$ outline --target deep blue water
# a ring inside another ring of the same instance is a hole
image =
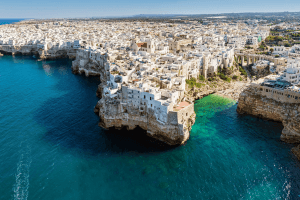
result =
[[[25,19],[1,19],[0,17],[0,25],[6,24],[10,24],[24,20]]]
[[[92,111],[98,99],[95,94],[100,79],[71,74],[71,60],[37,61],[29,56],[2,56],[0,62],[0,199],[27,199],[34,200],[75,199],[168,199],[172,200],[189,199],[297,199],[300,194],[300,182],[299,163],[290,151],[292,145],[281,142],[279,138],[283,126],[279,123],[267,121],[249,116],[243,116],[236,113],[236,104],[220,97],[212,95],[198,101],[195,106],[197,117],[196,122],[192,129],[190,139],[185,145],[175,148],[169,148],[148,142],[141,131],[132,132],[120,131],[106,131],[97,126],[99,118]]]

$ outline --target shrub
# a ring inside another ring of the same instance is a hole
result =
[[[112,71],[111,74],[119,74],[119,71]]]
[[[247,72],[241,67],[239,67],[239,72],[240,70],[241,74],[247,76]]]
[[[234,79],[236,80],[238,77],[239,76],[234,75],[233,78]]]
[[[232,78],[228,77],[222,73],[218,73],[219,77],[223,80],[229,82],[232,80],[230,79]]]
[[[192,79],[186,79],[186,82],[189,86],[191,88],[196,85],[196,79],[194,78],[190,78]]]
[[[240,76],[239,81],[243,81],[242,76],[241,78]]]
[[[268,36],[265,41],[267,42],[269,41],[273,42],[271,41],[282,41],[284,38],[280,36]]]
[[[218,73],[219,77],[224,80],[226,80],[226,76],[222,73]]]
[[[199,80],[204,81],[205,79],[206,78],[202,75],[199,75]]]
[[[230,83],[232,79],[230,77],[226,77],[226,81]]]
[[[199,88],[200,88],[206,84],[198,83],[196,83],[196,87]]]

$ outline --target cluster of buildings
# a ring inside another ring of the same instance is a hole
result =
[[[105,30],[98,42],[91,42],[86,40],[80,39],[80,44],[86,44],[85,48],[80,48],[77,52],[76,60],[72,64],[80,71],[84,71],[84,73],[97,73],[97,69],[94,65],[106,70],[107,85],[102,94],[111,98],[116,98],[121,99],[123,103],[123,107],[132,106],[144,110],[144,104],[149,109],[153,109],[157,115],[157,120],[166,123],[168,119],[167,114],[175,109],[180,102],[184,101],[184,93],[186,85],[186,79],[196,78],[202,75],[206,78],[212,76],[217,73],[218,67],[225,68],[233,66],[235,51],[238,47],[242,48],[246,45],[249,38],[258,43],[258,38],[265,38],[268,34],[268,30],[266,26],[256,27],[243,24],[217,24],[209,26],[204,26],[199,23],[195,24],[175,24],[126,22],[114,23],[107,23],[98,23],[102,31]],[[186,113],[187,117],[193,113]]]
[[[266,96],[268,98],[284,103],[300,103],[300,58],[288,58],[285,69],[281,72],[276,75],[270,75],[258,80],[258,81],[252,83],[252,87],[256,88],[256,93],[262,96]]]
[[[115,109],[111,108],[110,112],[100,113],[103,118],[116,120],[116,116],[122,119],[122,123],[126,123],[134,116],[148,116],[145,121],[149,120],[149,112],[155,121],[162,125],[172,125],[181,127],[182,134],[188,134],[186,122],[190,116],[194,115],[194,111],[191,106],[193,102],[185,102],[186,79],[196,78],[201,75],[206,78],[215,75],[219,67],[228,68],[232,66],[236,58],[235,54],[238,50],[250,45],[255,47],[269,35],[269,27],[265,25],[238,23],[227,23],[221,22],[203,26],[200,22],[189,23],[123,22],[106,22],[98,20],[77,20],[64,20],[55,22],[47,21],[32,21],[9,25],[0,26],[0,50],[16,53],[21,53],[26,46],[26,52],[37,52],[44,58],[51,58],[63,54],[74,55],[73,70],[83,72],[87,75],[100,75],[101,83],[101,93],[102,99],[110,99],[104,104],[115,104]]]

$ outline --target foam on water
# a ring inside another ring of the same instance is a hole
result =
[[[17,200],[27,200],[28,196],[29,186],[29,171],[32,160],[31,157],[31,150],[28,144],[25,144],[28,142],[22,142],[20,146],[20,159],[18,163],[17,164],[17,172],[15,176],[16,180],[16,184],[15,182],[13,189],[14,193],[14,199]]]

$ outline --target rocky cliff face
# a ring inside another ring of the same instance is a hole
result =
[[[73,73],[78,74],[85,74],[85,76],[100,76],[101,70],[102,69],[97,62],[93,62],[92,60],[89,60],[85,66],[80,66],[79,61],[81,60],[77,59],[72,62],[72,69]]]
[[[113,99],[108,97],[104,97],[96,104],[94,111],[99,115],[100,119],[99,127],[100,126],[106,129],[113,127],[117,129],[127,128],[127,130],[133,130],[138,126],[146,131],[148,136],[156,139],[170,145],[178,145],[182,144],[188,140],[189,136],[189,132],[195,120],[195,115],[191,116],[182,124],[173,124],[170,120],[166,123],[161,122],[156,119],[155,114],[149,108],[148,111],[141,115],[139,110],[132,107],[128,108],[128,113],[120,112],[121,103],[117,99]]]
[[[292,103],[283,103],[263,96],[258,94],[255,87],[250,86],[241,93],[238,102],[237,112],[241,114],[245,114],[244,113],[272,120],[282,122],[284,126],[281,136],[281,140],[290,143],[300,143],[300,104]],[[297,148],[293,148],[293,152],[298,158],[300,161],[300,144]]]
[[[4,54],[13,55],[34,55],[42,60],[51,60],[63,58],[75,59],[76,57],[76,50],[72,49],[64,50],[48,50],[45,54],[45,51],[43,50],[37,50],[39,49],[35,46],[37,45],[18,46],[0,45],[0,52]]]
[[[34,55],[39,56],[39,53],[36,49],[36,48],[31,47],[27,46],[8,46],[0,45],[0,52],[4,54],[15,55]]]
[[[178,145],[182,144],[188,140],[189,136],[189,132],[195,120],[195,114],[186,119],[181,123],[177,123],[178,119],[176,116],[173,122],[171,116],[167,122],[158,121],[153,110],[146,108],[144,112],[141,115],[141,110],[133,106],[126,104],[126,112],[124,112],[124,103],[120,99],[116,97],[114,98],[104,95],[104,91],[107,91],[107,81],[110,81],[111,76],[109,71],[105,69],[105,67],[96,61],[88,59],[85,65],[83,66],[80,65],[80,58],[73,61],[72,66],[73,73],[83,73],[87,76],[95,75],[100,76],[100,80],[101,82],[98,87],[96,94],[100,99],[95,107],[94,111],[99,115],[100,119],[99,126],[108,129],[112,127],[118,129],[126,128],[128,130],[133,130],[138,126],[146,131],[148,136],[163,142],[170,145]],[[193,111],[193,105],[191,105],[192,109]]]

